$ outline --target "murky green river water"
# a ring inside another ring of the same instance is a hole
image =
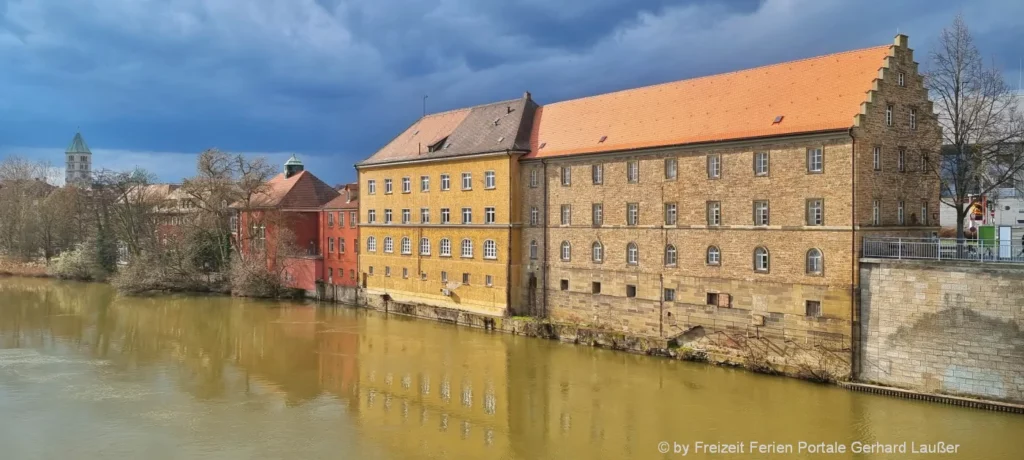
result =
[[[106,285],[0,278],[0,459],[321,459],[503,458],[507,459],[678,458],[685,452],[689,458],[935,458],[1024,459],[1024,417],[850,392],[838,388],[696,364],[638,356],[462,328],[353,309],[211,297],[118,298]],[[857,443],[906,445],[906,454],[854,454]],[[942,442],[958,445],[956,453],[915,455],[910,451]],[[812,454],[799,443],[842,445],[846,453]],[[751,442],[767,444],[777,451],[792,445],[793,452],[770,455],[751,451]],[[711,454],[697,442],[727,450],[741,443],[744,452]]]

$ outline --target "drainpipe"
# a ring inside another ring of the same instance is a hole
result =
[[[663,223],[662,228],[663,245],[662,243],[663,262],[663,266],[659,275],[660,286],[659,297],[659,337],[664,338],[663,329],[665,312],[664,311],[665,302],[664,273],[666,266],[665,259],[667,244],[667,228]],[[663,205],[663,221],[665,217],[665,187],[663,182],[661,188],[661,201]],[[678,217],[678,207],[676,211]]]
[[[513,213],[512,198],[511,194],[513,193],[511,181],[512,181],[511,173],[512,167],[512,157],[513,155],[511,150],[506,150],[509,160],[508,164],[510,171],[509,180],[510,178],[509,189],[510,196],[508,202],[508,219],[507,242],[506,260],[505,264],[506,276],[506,315],[512,307],[512,287],[511,283],[512,273],[512,241],[514,224],[512,220]],[[520,188],[523,185],[517,181]]]
[[[543,241],[544,245],[542,262],[541,266],[543,270],[542,289],[542,307],[543,317],[547,319],[548,277],[549,268],[548,265],[548,254],[549,224],[547,220],[548,212],[548,199],[549,195],[547,169],[548,164],[547,160],[542,160],[543,184],[543,212],[542,223],[544,230],[544,236]]]
[[[852,202],[851,211],[851,276],[850,283],[851,299],[850,303],[851,337],[851,378],[855,379],[859,374],[860,359],[859,346],[859,313],[858,309],[859,283],[854,282],[858,275],[859,257],[856,251],[856,245],[857,233],[855,229],[857,225],[856,214],[857,205],[856,172],[856,160],[857,156],[856,141],[852,126],[849,131],[852,149],[851,162],[851,198]]]

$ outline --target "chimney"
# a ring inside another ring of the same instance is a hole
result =
[[[894,45],[898,47],[904,48],[908,48],[908,43],[909,37],[904,34],[896,34],[894,41]]]
[[[525,100],[531,100],[531,94],[529,91],[525,91],[523,97]]]

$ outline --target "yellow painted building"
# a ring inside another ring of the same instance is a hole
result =
[[[520,231],[522,224],[519,200],[519,158],[527,152],[535,105],[527,93],[524,98],[424,116],[371,157],[357,165],[363,194],[360,206],[360,248],[359,267],[369,303],[375,305],[386,302],[452,308],[486,315],[503,316],[515,307],[510,300],[519,298],[509,294],[519,290]]]

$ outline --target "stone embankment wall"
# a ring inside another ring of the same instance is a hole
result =
[[[864,259],[861,265],[861,358],[856,374],[859,380],[921,391],[1020,402],[1024,401],[1024,266],[927,261],[912,261]]]

